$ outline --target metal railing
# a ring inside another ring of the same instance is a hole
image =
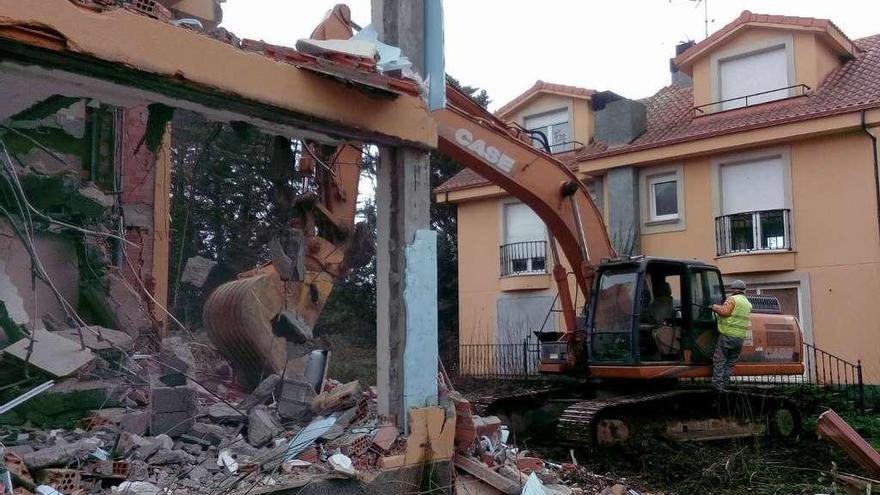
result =
[[[806,95],[812,90],[807,84],[798,84],[790,86],[759,92],[737,97],[720,100],[693,107],[692,111],[695,118],[699,114],[705,114],[707,109],[711,112],[730,110],[746,107],[757,104],[764,103],[771,101],[777,101],[782,99]],[[755,102],[755,98],[775,93],[779,93],[785,91],[785,95],[778,98],[767,99],[765,98],[759,98],[760,101]],[[744,104],[733,106],[730,108],[724,108],[724,103],[739,102],[741,100]],[[752,103],[749,102],[749,98],[752,98]]]
[[[505,244],[500,246],[500,253],[501,275],[505,276],[521,274],[526,274],[547,273],[546,245],[546,241],[530,241]]]
[[[874,389],[865,386],[863,379],[863,366],[860,360],[853,363],[825,351],[807,343],[803,343],[803,360],[805,371],[803,375],[749,375],[731,377],[736,384],[755,385],[806,386],[832,390],[843,395],[862,411],[870,407],[880,407],[880,396],[871,395]],[[539,343],[530,338],[524,338],[522,343],[504,344],[463,344],[459,346],[459,359],[457,372],[461,376],[485,379],[521,379],[539,376],[540,350]],[[708,384],[712,378],[703,377],[682,380],[687,383],[700,384]]]
[[[538,342],[525,338],[522,343],[504,344],[463,344],[459,346],[459,352],[458,375],[477,378],[498,379],[519,379],[538,376],[538,365],[540,361],[540,351]]]
[[[728,254],[778,250],[792,250],[791,234],[792,230],[790,209],[778,209],[737,213],[716,217],[715,221],[716,241],[716,251],[719,256]]]

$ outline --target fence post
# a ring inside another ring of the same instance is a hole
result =
[[[528,378],[529,374],[528,367],[528,350],[529,336],[523,339],[522,348],[523,366],[523,370],[524,376]]]
[[[860,412],[864,414],[865,410],[864,391],[864,387],[862,373],[862,369],[861,360],[857,360],[858,392],[858,405]]]

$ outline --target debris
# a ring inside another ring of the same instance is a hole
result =
[[[49,381],[23,394],[9,402],[0,406],[0,415],[4,414],[21,404],[47,390],[54,385],[54,381]]]
[[[39,495],[64,495],[54,488],[50,486],[44,485],[40,485],[36,487],[36,493]]]
[[[241,409],[248,410],[257,405],[264,404],[272,397],[281,382],[281,377],[276,374],[271,374],[260,383],[249,396],[244,399],[239,405]]]
[[[233,457],[229,450],[224,449],[220,451],[217,461],[217,465],[221,467],[226,469],[230,473],[235,473],[239,470],[239,465]]]
[[[118,486],[112,488],[113,493],[116,493],[120,495],[157,495],[161,493],[161,489],[152,483],[140,481],[125,481]]]
[[[528,476],[528,479],[522,490],[522,495],[546,495],[543,485],[536,475],[533,473]]]
[[[280,416],[285,420],[298,421],[307,421],[310,419],[316,397],[314,389],[309,383],[299,379],[285,378],[283,382],[280,396],[278,399],[278,411]]]
[[[155,435],[160,434],[167,434],[173,436],[178,436],[190,430],[198,413],[198,393],[195,388],[186,386],[177,387],[152,387],[150,401],[151,407],[150,432]]]
[[[180,281],[186,283],[198,288],[202,288],[207,280],[212,270],[217,264],[217,262],[200,256],[195,256],[187,259]]]
[[[359,398],[362,391],[361,384],[357,381],[354,381],[338,386],[328,392],[324,392],[316,396],[312,401],[312,410],[317,414],[326,414],[354,406]]]
[[[454,465],[458,468],[475,477],[506,494],[511,495],[516,495],[520,494],[519,483],[513,481],[495,472],[480,462],[473,459],[457,454],[454,457]]]
[[[251,409],[249,413],[248,434],[248,442],[255,447],[261,447],[269,443],[272,439],[283,431],[280,423],[275,415],[269,411],[267,407],[263,405],[257,405]]]
[[[88,326],[81,329],[73,328],[67,328],[55,333],[73,341],[79,345],[80,333],[87,348],[99,353],[106,352],[112,352],[118,349],[129,349],[134,341],[129,335],[124,332],[98,326]]]
[[[32,339],[28,338],[22,339],[4,349],[5,353],[21,361],[27,361],[31,365],[56,377],[65,377],[75,373],[90,363],[95,359],[95,355],[88,349],[83,350],[79,344],[64,337],[53,333],[41,328],[36,328],[33,333]],[[33,349],[28,358],[31,340],[33,340]]]
[[[343,474],[351,476],[355,476],[356,472],[353,467],[351,458],[341,453],[337,453],[328,458],[329,463],[334,470]]]
[[[880,454],[843,419],[834,411],[830,409],[820,415],[817,421],[817,432],[820,437],[829,440],[839,446],[853,460],[873,477],[880,477]]]
[[[336,421],[336,417],[318,418],[298,433],[290,442],[283,460],[290,460],[295,458],[306,448],[310,446],[313,442],[334,425]]]
[[[23,461],[27,465],[29,469],[36,470],[49,467],[67,465],[76,460],[84,459],[96,449],[101,446],[101,440],[94,438],[86,438],[72,443],[57,445],[38,450],[22,456]]]
[[[399,430],[395,425],[387,423],[380,426],[373,438],[373,445],[374,445],[383,452],[387,452],[395,441],[399,435]]]

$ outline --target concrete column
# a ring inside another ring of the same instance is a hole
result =
[[[430,183],[429,154],[420,150],[384,148],[380,150],[380,158],[377,170],[377,300],[377,366],[378,408],[380,414],[398,416],[401,425],[406,421],[405,411],[410,407],[436,404],[437,397],[437,370],[436,233],[429,229]]]
[[[605,186],[608,190],[608,216],[607,223],[612,244],[620,255],[640,254],[640,244],[639,191],[638,168],[631,166],[613,168],[607,173]]]
[[[378,218],[377,275],[377,362],[378,408],[380,414],[397,416],[400,424],[406,427],[406,412],[409,408],[436,404],[438,359],[436,283],[436,233],[430,230],[430,183],[429,152],[405,148],[382,148],[380,154],[376,202]],[[400,47],[405,55],[413,62],[414,70],[423,75],[425,64],[424,49],[425,17],[424,0],[372,0],[372,23],[383,42]]]

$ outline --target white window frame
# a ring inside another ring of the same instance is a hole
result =
[[[796,78],[794,48],[794,37],[790,34],[777,37],[715,53],[710,56],[710,78],[712,90],[712,102],[716,103],[711,107],[711,112],[724,111],[730,111],[745,107],[745,105],[727,109],[722,109],[721,98],[721,72],[720,67],[722,62],[780,48],[784,48],[786,54],[788,82],[788,86],[796,85]],[[795,88],[790,88],[785,95],[773,101],[790,97],[795,94]],[[772,90],[782,88],[770,88]]]
[[[732,240],[729,236],[723,239],[725,251],[720,257],[747,255],[756,255],[769,253],[792,252],[796,251],[795,230],[795,218],[792,203],[791,180],[791,155],[789,146],[782,146],[773,148],[758,150],[715,157],[710,160],[713,197],[713,217],[717,218],[723,215],[723,200],[721,172],[723,166],[776,158],[781,160],[783,171],[783,209],[789,210],[788,223],[784,222],[784,235],[783,242],[787,238],[789,242],[788,246],[775,249],[758,249],[762,235],[759,214],[753,214],[753,225],[758,225],[753,236],[754,250],[731,252]],[[712,228],[717,230],[717,222]]]
[[[676,190],[676,196],[678,195],[679,181],[676,173],[665,174],[651,176],[647,178],[650,216],[650,222],[657,222],[677,220],[681,217],[678,211],[678,203],[676,200],[676,213],[660,215],[656,213],[656,192],[655,185],[671,182],[675,184]]]
[[[573,127],[571,109],[567,106],[524,116],[522,121],[527,130],[537,130],[547,128],[546,136],[551,153],[557,153],[567,151],[574,149],[573,136],[574,131]],[[556,114],[564,114],[566,120],[557,122],[534,128],[529,128],[526,124],[528,120]],[[553,138],[553,127],[558,125],[568,124],[569,130],[568,140],[562,143],[554,143]],[[564,149],[554,150],[554,146],[558,146],[568,142]],[[533,146],[538,147],[537,144],[533,142]]]
[[[639,198],[640,220],[640,234],[650,234],[686,230],[685,191],[684,168],[682,164],[675,164],[644,168],[639,171]],[[677,207],[677,213],[673,215],[657,215],[653,184],[667,182],[672,180],[676,181]]]

